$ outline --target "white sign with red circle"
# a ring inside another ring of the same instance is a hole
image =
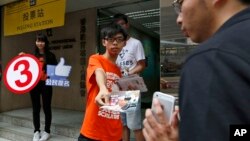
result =
[[[41,68],[39,64],[39,60],[34,56],[29,54],[26,54],[18,56],[15,57],[10,61],[5,69],[3,79],[4,77],[4,82],[6,87],[12,92],[16,94],[24,94],[28,92],[35,87],[38,82],[39,82],[41,75]]]

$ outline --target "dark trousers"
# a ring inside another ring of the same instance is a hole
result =
[[[78,138],[78,141],[96,141],[98,140],[94,140],[86,137],[81,134],[80,134]]]
[[[39,81],[39,82],[30,92],[31,99],[32,103],[33,111],[33,116],[34,132],[39,131],[40,131],[40,111],[41,107],[40,98],[42,95],[43,109],[45,116],[45,131],[48,133],[50,133],[50,129],[52,117],[51,105],[52,97],[52,88],[51,86],[47,86],[45,85],[45,81]]]

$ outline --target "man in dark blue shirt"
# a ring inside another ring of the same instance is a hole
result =
[[[180,26],[185,36],[189,37],[193,41],[201,44],[187,58],[183,67],[181,75],[180,88],[179,94],[180,98],[180,121],[178,124],[177,111],[173,115],[172,124],[169,125],[163,115],[159,102],[155,101],[154,103],[157,108],[156,116],[161,120],[161,123],[156,122],[151,110],[147,110],[145,116],[143,133],[146,140],[166,141],[170,140],[174,141],[178,140],[183,141],[228,141],[230,136],[230,125],[250,124],[250,37],[250,0],[176,0],[173,4],[178,14],[177,22]]]

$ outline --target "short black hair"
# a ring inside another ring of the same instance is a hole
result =
[[[111,38],[117,34],[120,33],[124,36],[124,39],[126,39],[128,35],[126,31],[125,29],[124,31],[124,27],[123,29],[119,24],[113,23],[112,23],[108,25],[103,28],[102,27],[101,34],[101,39],[110,38]]]
[[[250,0],[239,0],[244,4],[250,5],[248,4],[250,4]]]
[[[120,20],[124,20],[127,25],[128,21],[128,18],[125,14],[119,13],[118,13],[114,15],[113,18],[113,22],[116,22]]]

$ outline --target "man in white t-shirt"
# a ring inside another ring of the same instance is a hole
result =
[[[145,56],[143,47],[141,42],[138,40],[132,37],[128,36],[126,43],[126,45],[122,50],[118,56],[116,63],[121,69],[121,71],[123,75],[124,76],[141,73],[144,70],[145,66]],[[123,125],[123,141],[128,141],[130,137],[130,130],[133,130],[135,135],[136,141],[143,141],[144,139],[142,132],[141,108],[141,99],[140,97],[137,107],[131,107],[133,108],[127,110],[126,112],[121,114],[122,118]],[[118,14],[114,15],[114,22],[121,25],[121,26],[127,30],[129,29],[129,25],[128,20],[126,15],[122,14]]]

